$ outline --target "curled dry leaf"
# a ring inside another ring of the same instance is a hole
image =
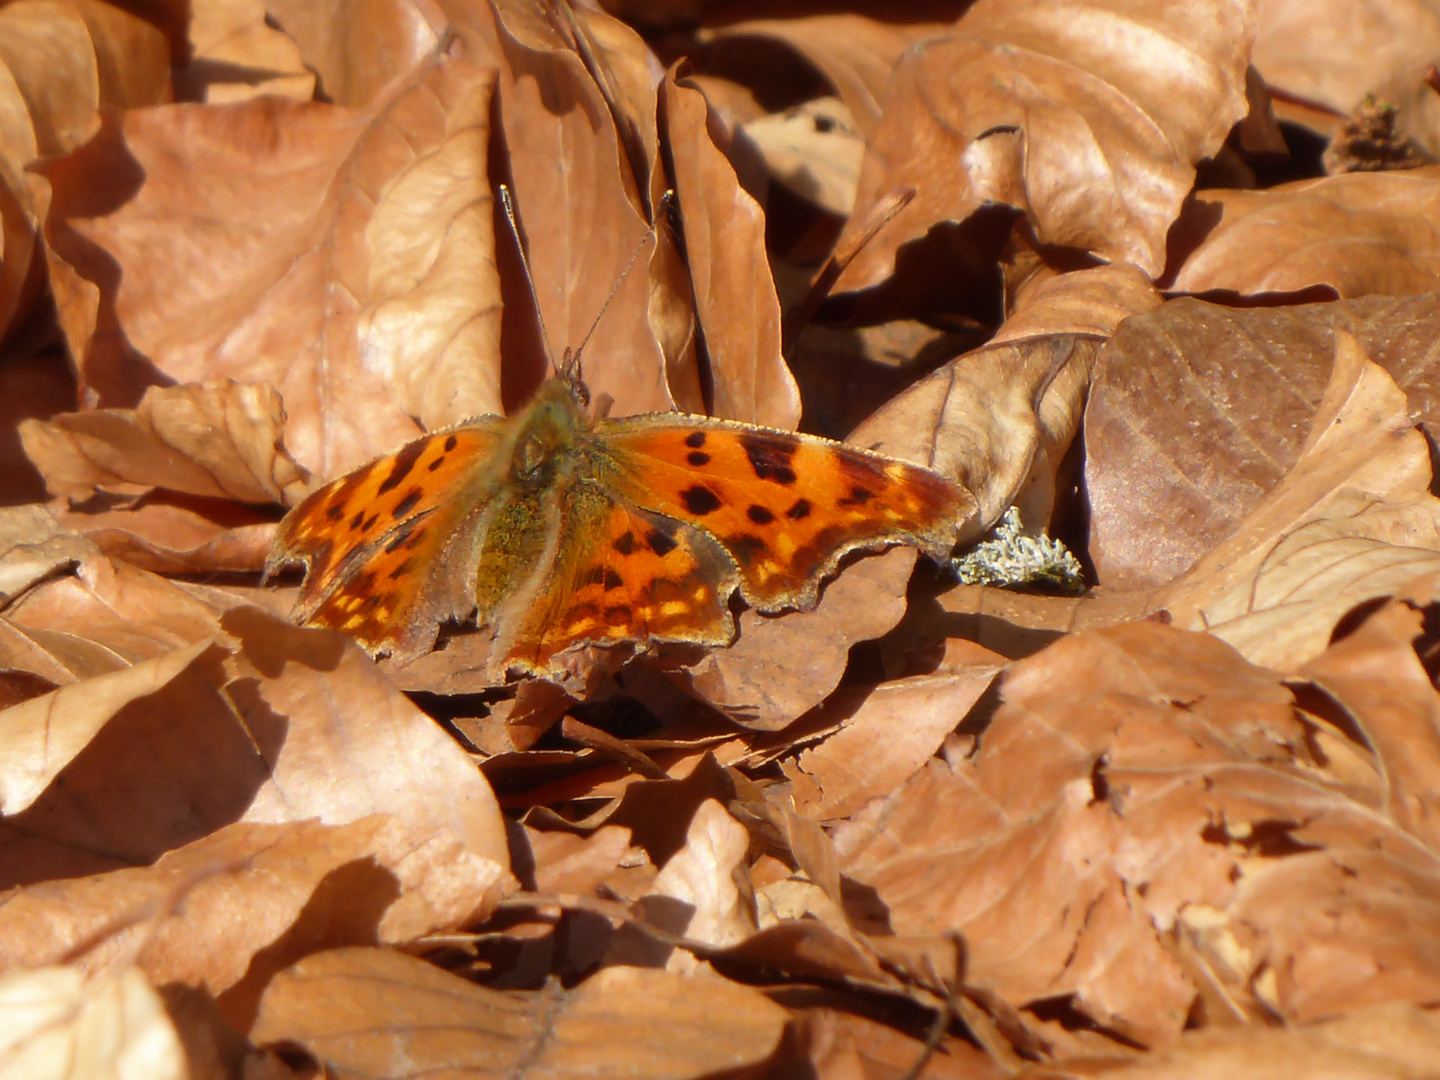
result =
[[[1437,323],[1434,296],[1424,295],[1274,309],[1235,310],[1180,298],[1152,314],[1128,320],[1102,351],[1087,404],[1085,431],[1086,483],[1090,505],[1090,553],[1101,583],[1119,588],[1155,587],[1183,573],[1229,534],[1297,462],[1334,365],[1335,343],[1332,328],[1347,329],[1408,395],[1411,408],[1430,432],[1440,414],[1436,399]]]
[[[756,146],[767,168],[770,180],[838,217],[847,217],[853,206],[865,143],[842,102],[835,98],[817,98],[784,112],[766,115],[739,126],[746,139]]]
[[[155,983],[179,982],[204,987],[217,997],[230,1022],[243,1029],[253,1015],[257,996],[277,970],[320,948],[381,942],[406,945],[422,936],[485,918],[499,903],[501,867],[464,849],[453,833],[408,826],[387,814],[375,814],[344,825],[328,826],[313,820],[274,825],[239,822],[164,855],[154,864],[12,891],[0,912],[0,964],[33,966],[71,959],[84,971],[98,972],[134,962]]]
[[[104,975],[88,976],[75,967],[51,967],[34,970],[13,969],[0,976],[0,1080],[72,1080],[77,1077],[114,1078],[146,1077],[152,1080],[200,1080],[191,1070],[182,1042],[159,994],[139,969],[129,966]]]
[[[772,38],[787,44],[827,77],[863,136],[868,137],[880,121],[887,84],[898,61],[909,48],[931,37],[941,36],[952,28],[951,18],[959,14],[964,3],[936,4],[930,20],[924,19],[925,12],[918,5],[914,12],[896,9],[886,13],[894,18],[877,19],[860,12],[786,12],[789,17],[744,19],[710,30],[701,30],[701,40],[708,43],[734,40],[738,46],[745,38]],[[835,212],[848,214],[849,204]]]
[[[676,79],[673,68],[661,84],[660,94],[684,228],[688,266],[694,289],[696,312],[710,362],[713,415],[784,429],[794,429],[800,419],[800,399],[795,380],[781,357],[781,313],[765,250],[765,219],[760,205],[740,186],[735,171],[716,140],[717,125],[711,126],[708,103],[699,91]]]
[[[1101,267],[1055,277],[1036,289],[998,333],[996,342],[961,356],[895,398],[852,433],[852,442],[926,463],[946,475],[958,478],[976,497],[980,505],[967,536],[973,539],[996,522],[1009,506],[1017,503],[1027,524],[1040,529],[1047,527],[1053,503],[1056,470],[1077,431],[1099,339],[1109,336],[1127,315],[1155,310],[1161,299],[1135,267]]]
[[[1254,4],[1242,0],[1207,5],[1205,18],[1196,18],[1191,4],[1167,1],[1142,8],[1120,3],[979,0],[958,22],[951,35],[922,44],[901,59],[890,82],[883,119],[872,134],[849,231],[857,229],[872,207],[900,186],[913,186],[919,194],[853,262],[836,285],[841,291],[869,288],[898,272],[901,249],[924,236],[938,222],[961,222],[986,202],[1019,209],[1041,243],[1079,248],[1114,262],[1131,262],[1153,277],[1163,268],[1166,234],[1194,181],[1194,163],[1218,150],[1231,126],[1246,114],[1245,71],[1254,30]]]
[[[25,314],[41,293],[45,267],[35,240],[50,203],[49,184],[25,168],[40,158],[70,152],[91,135],[98,122],[97,111],[101,105],[138,106],[165,101],[169,92],[169,54],[162,33],[137,15],[101,5],[26,0],[0,9],[0,254],[0,337]]]
[[[6,605],[35,584],[82,560],[94,558],[97,553],[93,543],[61,528],[43,507],[27,505],[0,508],[0,606]]]
[[[498,406],[498,323],[491,315],[496,295],[463,275],[484,268],[492,246],[490,218],[474,205],[485,175],[483,124],[488,74],[441,56],[364,111],[266,98],[222,109],[185,106],[127,113],[86,148],[49,169],[57,191],[51,243],[113,303],[118,332],[73,344],[85,379],[106,403],[127,404],[160,372],[178,382],[269,381],[281,392],[288,414],[287,447],[307,467],[324,478],[362,462],[418,433],[407,409],[447,421]],[[383,333],[391,301],[401,322],[417,307],[443,311],[443,323],[461,342],[451,353],[426,334],[400,369],[385,367],[357,344],[361,315],[368,312],[367,333]],[[406,209],[422,184],[434,184],[425,197],[449,210],[426,221],[428,263],[386,231],[412,229]],[[112,213],[94,210],[96,176],[129,176],[133,191],[112,195]],[[148,363],[120,350],[127,339]],[[466,334],[486,326],[484,344]],[[102,248],[103,256],[87,249],[80,235]],[[450,171],[430,172],[442,160]]]
[[[220,104],[247,100],[262,95],[276,95],[299,101],[308,101],[315,95],[316,74],[307,68],[295,41],[268,23],[264,0],[208,0],[195,4],[188,23],[190,49],[188,63],[175,74],[177,98]]]
[[[1379,293],[1401,296],[1440,288],[1440,228],[1434,224],[1440,214],[1440,166],[1396,172],[1354,173],[1282,185],[1263,191],[1208,191],[1198,193],[1172,237],[1171,266],[1166,278],[1172,290],[1196,293],[1219,291],[1247,296],[1271,293],[1295,293],[1314,286],[1329,286],[1341,299]]]
[[[409,1077],[447,1069],[478,1077],[550,1078],[621,1074],[641,1080],[687,1077],[760,1066],[776,1051],[789,1014],[756,991],[725,980],[682,977],[655,970],[621,967],[605,968],[568,991],[555,985],[538,992],[503,992],[475,985],[412,957],[381,950],[346,949],[307,958],[276,977],[264,997],[251,1037],[259,1044],[287,1040],[301,1044],[336,1073]]]
[[[543,324],[553,348],[576,347],[588,337],[584,376],[592,392],[612,397],[616,415],[681,408],[703,412],[703,399],[689,339],[693,333],[688,282],[681,280],[668,230],[655,230],[653,245],[648,241],[658,176],[642,175],[654,155],[646,146],[627,153],[627,131],[618,129],[611,103],[575,47],[575,26],[547,20],[543,12],[516,5],[496,8],[496,55],[500,64],[499,113],[510,162],[519,217]],[[544,375],[538,352],[531,355],[532,371],[519,374],[519,384],[533,387]],[[624,29],[632,48],[646,49],[634,33]],[[591,23],[610,18],[596,12],[586,19]],[[642,262],[626,272],[638,252]],[[644,111],[654,115],[653,97]]]
[[[1424,841],[1433,850],[1440,851],[1440,703],[1429,675],[1416,653],[1416,643],[1427,637],[1423,625],[1436,600],[1437,572],[1431,572],[1365,619],[1363,623],[1301,669],[1300,674],[1329,696],[1348,715],[1373,751],[1385,780],[1386,810],[1392,820]]]
[[[684,847],[665,863],[652,884],[652,894],[676,899],[688,909],[688,919],[672,929],[701,942],[722,948],[742,940],[755,930],[754,919],[737,884],[736,874],[744,874],[750,839],[748,831],[717,801],[709,798],[699,806],[689,824]],[[697,963],[691,955],[678,949],[671,957],[667,969],[687,974],[694,972]]]
[[[1432,153],[1440,153],[1440,105],[1424,77],[1440,51],[1440,14],[1430,3],[1405,0],[1386,0],[1356,5],[1343,0],[1265,0],[1261,5],[1253,59],[1268,84],[1290,97],[1325,105],[1342,115],[1348,115],[1369,95],[1399,108],[1402,117],[1401,130],[1418,138]]]
[[[237,821],[280,824],[312,818],[337,826],[384,813],[412,828],[449,835],[478,861],[500,869],[509,864],[504,826],[489,785],[451,738],[390,685],[354,645],[335,635],[295,629],[252,608],[227,614],[223,623],[239,646],[224,664],[221,649],[200,647],[105,677],[72,684],[3,712],[3,737],[16,743],[6,755],[7,818],[0,822],[0,846],[7,852],[5,885],[152,863],[159,855]]]
[[[821,715],[831,711],[841,716],[839,729],[817,745],[780,764],[790,782],[796,811],[819,821],[848,817],[873,799],[889,794],[911,777],[937,750],[993,681],[1005,662],[997,655],[994,662],[942,674],[901,679],[861,691],[841,691],[818,710]]]
[[[1232,644],[1252,662],[1289,671],[1323,652],[1340,617],[1360,602],[1391,593],[1420,574],[1440,569],[1440,500],[1430,494],[1430,452],[1424,436],[1414,427],[1406,397],[1383,370],[1366,358],[1350,334],[1336,330],[1337,348],[1332,376],[1297,463],[1224,542],[1204,556],[1186,574],[1157,592],[1151,604],[1169,612],[1175,626],[1206,629]]]
[[[1209,1017],[1259,1018],[1273,1013],[1300,1024],[1366,1003],[1430,1000],[1436,992],[1437,856],[1377,811],[1379,778],[1362,784],[1328,772],[1278,675],[1249,665],[1216,638],[1140,623],[1071,636],[1011,668],[1001,688],[1002,700],[972,759],[933,760],[894,795],[864,810],[835,832],[845,874],[875,889],[895,933],[923,935],[958,930],[966,936],[968,981],[1018,1008],[1061,996],[1099,1028],[1154,1049],[1175,1045],[1197,1006]],[[1025,1021],[1060,1054],[1117,1044],[1037,1019]]]
[[[295,502],[304,492],[306,475],[280,444],[285,411],[273,386],[225,382],[217,384],[149,388],[136,409],[115,409],[65,414],[47,421],[29,420],[20,424],[20,435],[31,461],[40,470],[52,495],[82,501],[98,491],[133,494],[157,488],[203,497],[231,499],[247,503]]]

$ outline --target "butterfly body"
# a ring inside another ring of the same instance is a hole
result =
[[[736,634],[728,602],[734,592],[763,613],[814,606],[820,584],[847,551],[909,542],[940,558],[947,554],[975,502],[964,489],[921,467],[827,440],[706,417],[672,413],[613,418],[591,416],[584,384],[564,374],[546,382],[524,410],[509,418],[487,416],[434,432],[319,489],[288,514],[279,529],[266,571],[299,561],[307,571],[296,613],[300,621],[343,630],[371,650],[404,660],[431,649],[441,622],[474,618],[494,632],[492,669],[551,676],[564,670],[566,652],[581,644],[728,644]]]

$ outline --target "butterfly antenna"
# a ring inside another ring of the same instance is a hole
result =
[[[603,316],[647,244],[656,241],[661,223],[668,222],[669,213],[674,201],[674,190],[667,190],[660,201],[654,219],[616,280],[585,336],[569,358],[578,373],[580,359],[585,346],[593,335]]]
[[[558,373],[561,368],[556,364],[554,353],[548,338],[543,315],[527,254],[522,240],[512,194],[508,186],[502,183],[498,187],[502,205],[513,236],[523,272],[524,279],[531,297],[545,354],[552,370]]]

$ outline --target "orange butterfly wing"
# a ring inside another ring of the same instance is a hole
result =
[[[959,526],[975,509],[975,500],[965,489],[924,468],[822,438],[681,414],[655,414],[603,421],[596,429],[597,442],[607,451],[614,475],[605,478],[621,497],[640,507],[694,524],[714,536],[739,566],[741,593],[748,604],[764,612],[815,604],[820,584],[848,550],[908,542],[937,557],[945,557],[954,544]]]
[[[523,596],[497,627],[497,650],[509,666],[544,675],[555,669],[555,657],[581,643],[661,642],[726,645],[734,638],[734,626],[727,603],[738,582],[733,562],[711,537],[682,523],[617,503],[594,484],[580,483],[563,493],[560,512],[561,534],[552,566],[536,593]]]
[[[497,417],[485,417],[451,429],[433,432],[320,488],[289,512],[279,527],[265,573],[292,562],[303,562],[307,571],[294,616],[301,622],[343,630],[373,651],[383,645],[406,655],[429,648],[440,620],[467,615],[474,597],[457,596],[451,576],[459,533],[473,532],[465,522],[490,499],[495,457],[505,441],[507,422]],[[420,607],[429,609],[419,621],[415,617]]]

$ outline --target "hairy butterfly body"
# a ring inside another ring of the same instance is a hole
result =
[[[432,649],[441,622],[475,618],[495,634],[492,668],[548,676],[563,671],[562,653],[581,644],[729,644],[736,633],[728,602],[735,591],[762,613],[814,607],[820,584],[848,551],[908,543],[943,559],[975,503],[967,491],[924,468],[829,440],[705,417],[674,413],[592,418],[584,384],[564,373],[546,382],[525,409],[510,418],[487,416],[427,435],[319,489],[289,513],[280,526],[266,571],[297,561],[307,568],[295,616],[302,622],[342,630],[373,651],[408,659]]]

